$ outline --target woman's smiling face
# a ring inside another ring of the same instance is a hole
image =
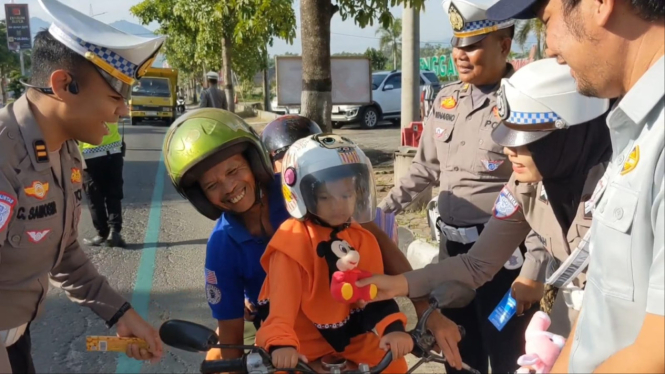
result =
[[[242,154],[237,154],[219,163],[205,172],[199,179],[199,184],[205,195],[209,201],[223,211],[229,211],[237,213],[241,213],[246,211],[252,207],[255,201],[256,193],[256,181],[248,161]]]

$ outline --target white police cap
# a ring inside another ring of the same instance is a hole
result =
[[[143,76],[154,61],[165,40],[164,36],[152,38],[145,38],[125,33],[93,18],[79,12],[55,0],[39,0],[40,5],[54,20],[48,31],[56,39],[67,47],[80,54],[97,67],[101,74],[112,87],[126,99],[129,95],[132,84]]]
[[[212,79],[219,80],[219,74],[213,71],[208,71],[210,72],[206,73],[206,77],[209,79]]]
[[[451,44],[455,47],[465,47],[476,43],[485,38],[488,34],[498,30],[507,28],[514,25],[514,20],[510,19],[502,21],[492,21],[487,19],[486,10],[499,0],[443,0],[443,10],[448,14],[453,30],[453,38]]]
[[[504,146],[519,146],[531,143],[548,135],[552,131],[587,122],[604,114],[609,109],[609,100],[584,96],[577,91],[577,86],[568,65],[561,65],[553,58],[549,58],[530,63],[521,68],[508,79],[502,79],[501,87],[497,93],[497,103],[496,114],[501,118],[502,122],[492,133],[493,140],[498,144]]]

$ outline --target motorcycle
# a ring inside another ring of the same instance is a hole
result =
[[[185,111],[185,102],[184,98],[180,97],[177,100],[176,111],[179,113],[184,113]]]
[[[372,367],[364,363],[350,363],[341,357],[333,356],[325,357],[310,364],[300,361],[296,367],[291,369],[275,368],[272,363],[270,354],[260,347],[248,345],[231,345],[219,344],[219,338],[215,331],[201,325],[192,322],[180,320],[168,320],[161,325],[159,332],[161,340],[169,346],[191,352],[206,352],[212,348],[235,349],[247,351],[241,358],[203,361],[200,367],[201,374],[222,373],[253,373],[272,374],[278,372],[298,372],[308,374],[328,373],[333,374],[378,374],[383,372],[392,361],[392,352],[388,351],[378,365]],[[446,362],[445,358],[432,352],[436,342],[435,338],[426,327],[427,321],[432,312],[438,309],[449,309],[462,308],[468,305],[475,297],[475,291],[467,286],[455,281],[449,281],[441,285],[430,294],[429,301],[429,307],[413,330],[409,332],[414,342],[414,350],[410,353],[421,359],[406,373],[412,373],[424,363],[435,362],[441,364]],[[463,369],[472,374],[481,374],[477,370],[463,363]],[[464,339],[464,330],[460,325],[460,331]]]

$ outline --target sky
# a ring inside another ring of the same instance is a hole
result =
[[[369,47],[378,48],[379,41],[376,35],[377,24],[362,29],[350,19],[343,21],[338,13],[332,18],[331,29],[331,53],[346,52],[362,53]],[[88,15],[92,5],[92,11],[96,18],[106,23],[122,20],[140,24],[139,20],[130,14],[129,9],[142,1],[140,0],[60,0],[65,4]],[[452,34],[450,23],[441,6],[441,0],[426,0],[425,8],[420,17],[420,41],[423,46],[426,42],[449,44]],[[270,55],[283,54],[287,52],[301,53],[300,39],[296,38],[291,46],[281,39],[275,39],[274,45],[269,51]],[[50,21],[50,17],[42,10],[37,0],[19,0],[15,3],[25,3],[29,4],[30,17],[38,17],[46,21]],[[300,0],[294,0],[294,5],[298,28],[300,27]],[[401,6],[390,9],[395,17],[401,17],[402,11]],[[158,24],[143,25],[151,30],[157,29]],[[12,2],[8,0],[2,0],[3,4]]]

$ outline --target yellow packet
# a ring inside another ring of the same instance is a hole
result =
[[[129,344],[137,344],[141,348],[148,349],[149,347],[146,341],[140,338],[109,336],[88,336],[86,339],[86,347],[87,351],[112,352],[126,352]]]

